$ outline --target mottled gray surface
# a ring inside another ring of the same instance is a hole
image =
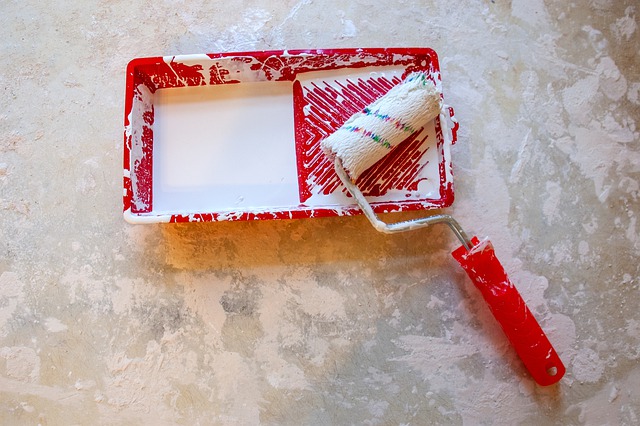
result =
[[[144,2],[2,2],[0,10],[0,424],[638,424],[640,416],[639,189],[640,36],[637,1],[474,1],[318,2]],[[449,212],[477,234],[491,237],[505,266],[565,361],[568,373],[557,386],[542,389],[533,384],[467,277],[448,254],[456,246],[453,235],[439,227],[391,237],[377,234],[362,217],[269,222],[130,226],[121,217],[124,68],[133,57],[226,51],[370,46],[429,46],[439,53],[446,100],[455,107],[462,131],[453,152],[457,200]]]

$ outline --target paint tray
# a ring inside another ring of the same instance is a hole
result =
[[[440,85],[439,67],[436,52],[426,48],[275,51],[175,56],[134,59],[128,64],[125,105],[124,160],[124,216],[131,223],[241,220],[300,218],[359,214],[360,210],[343,186],[320,148],[320,141],[342,125],[348,118],[385,93],[411,71],[429,71]],[[457,126],[451,108],[446,107],[440,115],[361,176],[357,182],[377,213],[448,207],[454,200],[449,146],[455,142]]]

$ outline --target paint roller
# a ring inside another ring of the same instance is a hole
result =
[[[546,386],[558,382],[565,373],[565,367],[544,332],[509,278],[495,255],[494,247],[488,239],[480,240],[476,237],[469,238],[457,221],[451,215],[439,214],[412,220],[393,223],[387,223],[380,220],[367,200],[356,184],[358,177],[431,120],[439,116],[442,121],[442,96],[430,74],[423,72],[413,72],[386,94],[351,117],[336,131],[321,142],[322,151],[333,161],[336,173],[372,225],[379,231],[385,233],[404,232],[439,223],[447,224],[463,245],[451,253],[481,293],[488,306],[527,369],[537,383]]]

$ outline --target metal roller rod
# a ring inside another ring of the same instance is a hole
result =
[[[380,232],[391,234],[409,231],[439,223],[446,223],[469,252],[472,247],[472,243],[458,222],[452,216],[444,214],[430,216],[422,218],[388,224],[379,219],[373,209],[360,190],[351,180],[344,168],[340,159],[336,156],[335,161],[335,170],[342,182],[351,194],[364,214],[374,227]]]

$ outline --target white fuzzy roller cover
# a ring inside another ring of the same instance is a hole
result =
[[[396,146],[418,130],[440,113],[442,102],[440,92],[423,71],[410,74],[402,83],[395,86],[386,94],[350,118],[335,132],[321,142],[321,146],[326,155],[333,161],[337,156],[340,160],[354,183],[362,173],[385,156]]]

